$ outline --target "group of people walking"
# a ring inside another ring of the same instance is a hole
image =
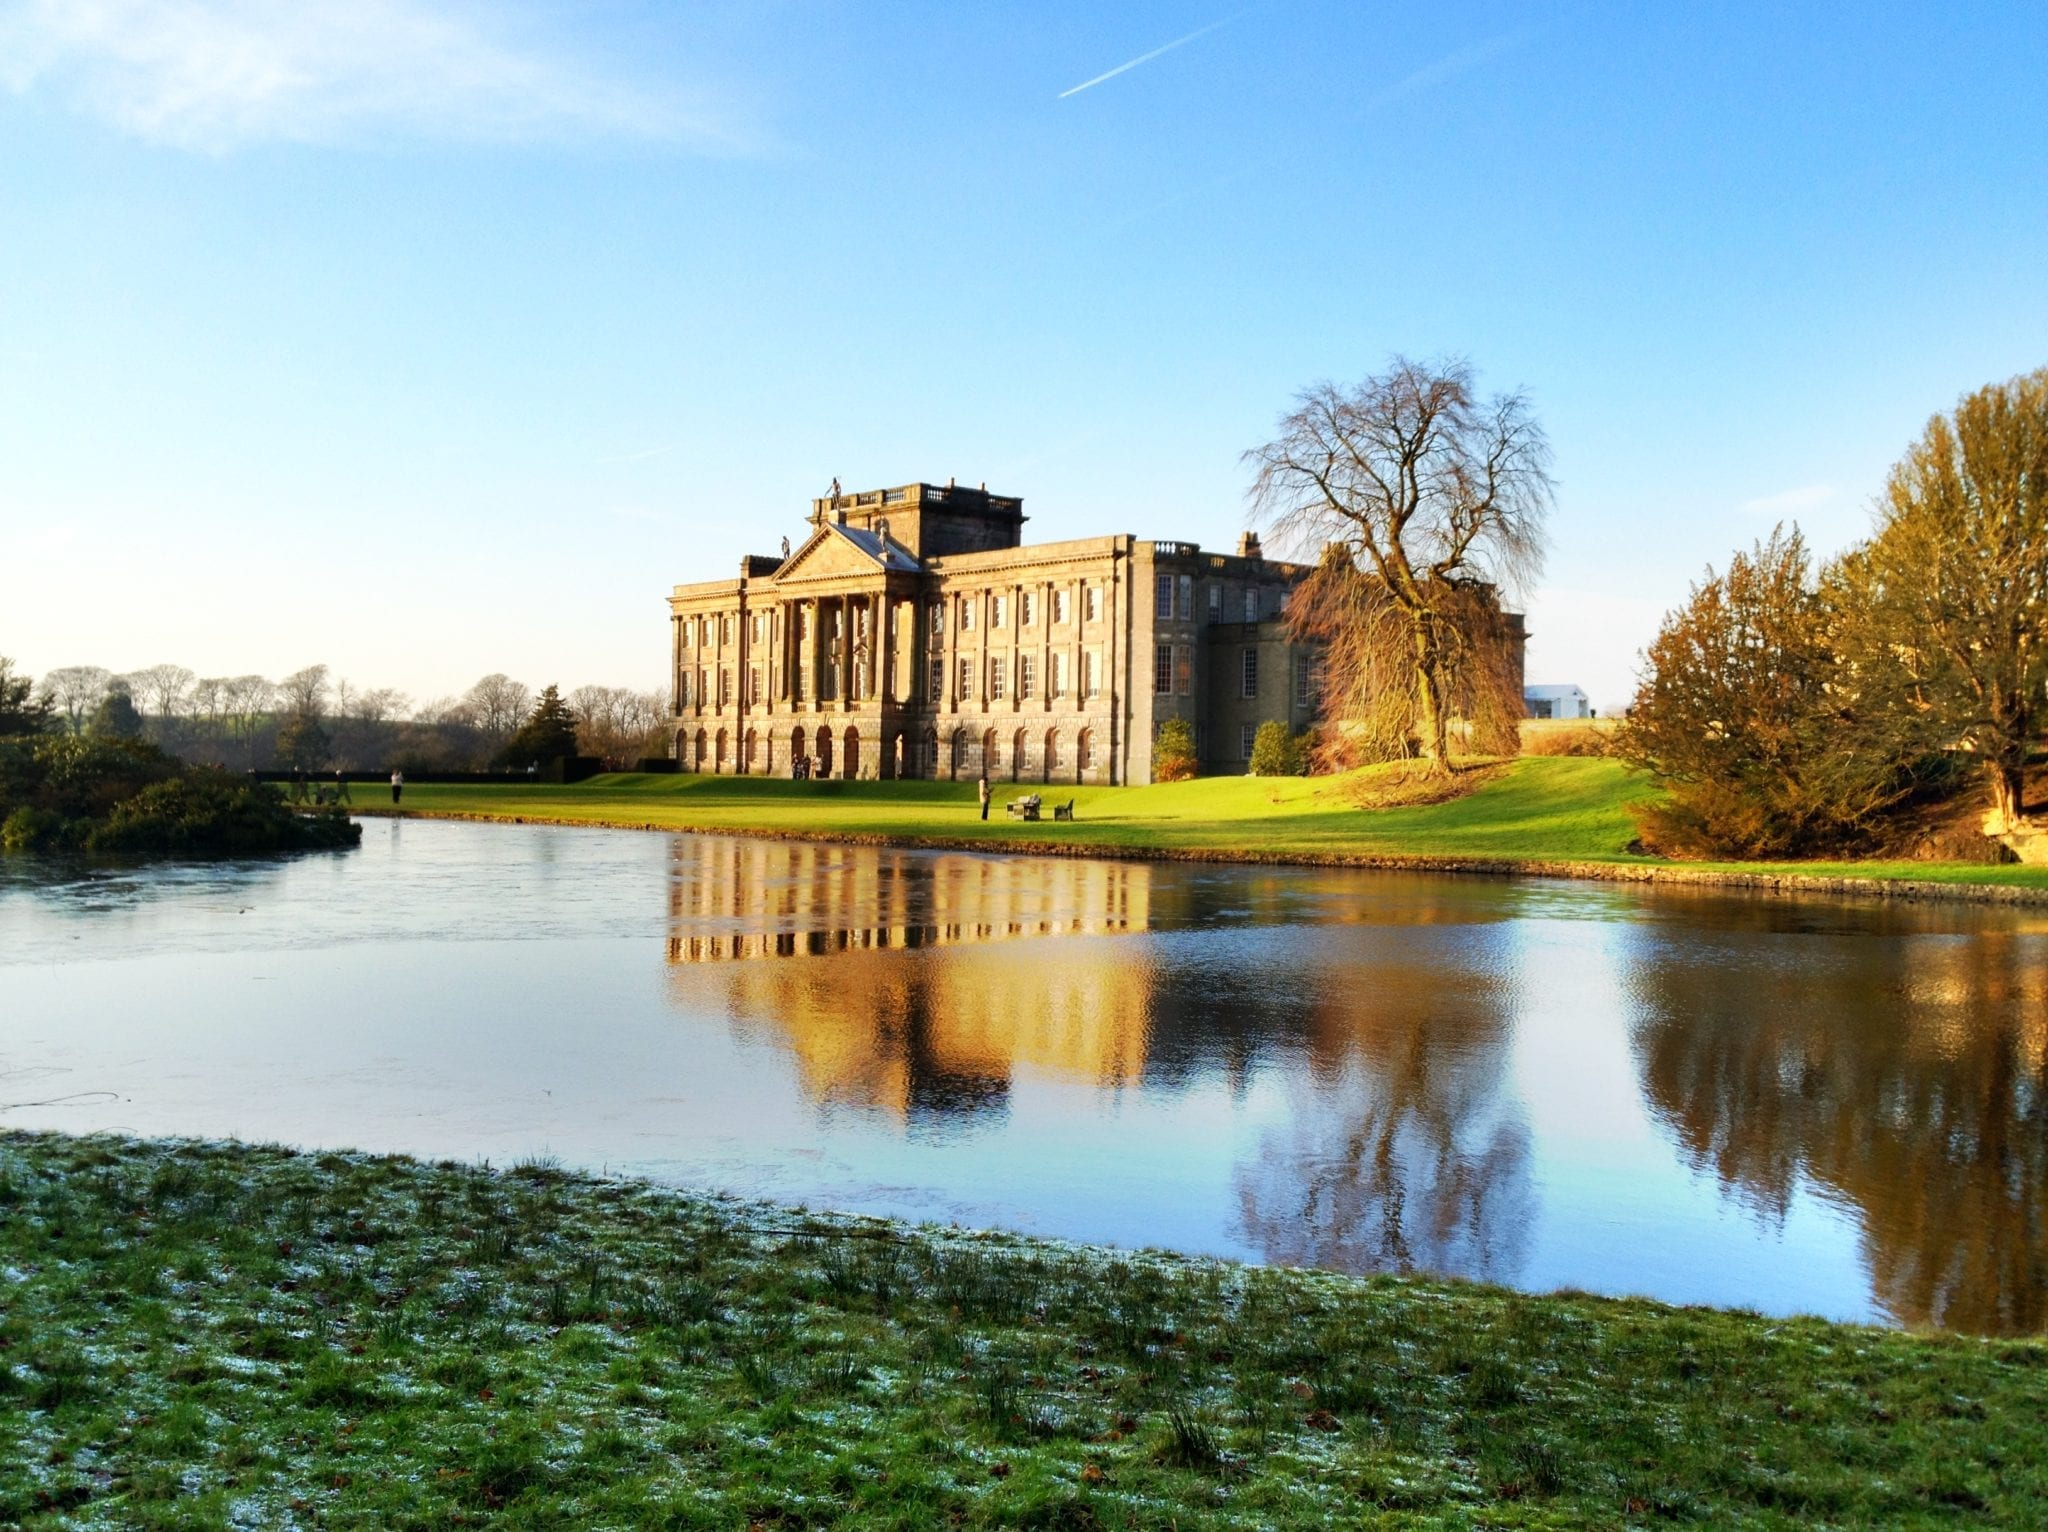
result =
[[[345,773],[338,768],[334,773],[332,783],[312,781],[304,770],[295,770],[291,775],[289,801],[293,804],[334,805],[353,802]]]
[[[342,769],[336,768],[331,785],[324,781],[313,782],[304,770],[295,770],[290,777],[289,802],[295,805],[304,804],[323,806],[354,803],[347,777]],[[393,770],[390,775],[391,802],[395,805],[400,803],[404,784],[404,773],[400,770]],[[257,775],[252,767],[250,774],[252,781]]]

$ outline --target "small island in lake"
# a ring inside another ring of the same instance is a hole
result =
[[[216,857],[353,847],[361,840],[361,827],[336,808],[296,812],[277,788],[215,767],[185,765],[153,745],[133,739],[47,735],[0,739],[0,849],[194,857]]]

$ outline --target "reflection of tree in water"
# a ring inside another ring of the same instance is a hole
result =
[[[2048,1324],[2048,1016],[2048,983],[2038,939],[1994,930],[1967,937],[1857,939],[1850,946],[1803,950],[1797,963],[1744,960],[1733,947],[1658,966],[1646,977],[1646,1012],[1634,1042],[1648,1097],[1693,1162],[1772,1216],[1783,1217],[1804,1176],[1826,1187],[1859,1210],[1875,1299],[1898,1321],[1985,1333],[2032,1332]]]
[[[1485,975],[1455,958],[1439,965],[1381,934],[1355,939],[1377,950],[1297,978],[1293,1034],[1307,1036],[1307,1070],[1288,1076],[1293,1100],[1284,1122],[1266,1129],[1253,1156],[1236,1173],[1244,1234],[1268,1261],[1358,1272],[1415,1270],[1508,1281],[1523,1265],[1535,1202],[1529,1179],[1530,1138],[1505,1080],[1509,1001]],[[1353,987],[1364,972],[1371,973],[1370,993]]]

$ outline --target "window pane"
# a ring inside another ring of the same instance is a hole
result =
[[[1172,645],[1158,645],[1155,651],[1155,692],[1162,695],[1171,693],[1172,688],[1172,672],[1173,656]]]
[[[1155,603],[1155,618],[1162,620],[1170,620],[1173,615],[1173,576],[1163,573],[1156,576]]]

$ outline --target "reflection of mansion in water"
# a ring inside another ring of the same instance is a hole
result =
[[[876,850],[872,848],[680,837],[671,871],[668,956],[678,991],[717,990],[728,1013],[769,1028],[786,1044],[811,1095],[823,1102],[881,1110],[906,1119],[1002,1103],[1020,1066],[1058,1077],[1111,1085],[1134,1082],[1144,1074],[1153,1001],[1151,968],[1118,942],[1073,942],[1071,938],[1141,933],[1151,925],[1151,869],[1143,863],[1094,861],[1026,864],[1015,859]],[[945,963],[921,962],[914,949],[949,948]],[[779,961],[831,953],[833,962]],[[1068,937],[1066,944],[1019,939]]]
[[[1026,937],[1117,934],[1148,929],[1149,880],[1142,864],[1087,860],[1047,861],[1023,877],[1012,862],[970,855],[889,854],[777,842],[691,838],[679,843],[670,889],[670,963],[700,963],[988,943]]]
[[[1263,558],[1257,536],[1247,533],[1232,556],[1126,534],[1024,546],[1021,500],[962,487],[915,484],[814,500],[808,537],[779,556],[746,556],[736,578],[675,586],[671,596],[674,752],[687,771],[788,774],[793,760],[809,759],[820,776],[976,778],[1039,782],[1147,783],[1153,736],[1167,718],[1192,724],[1205,772],[1243,771],[1258,724],[1273,719],[1301,729],[1315,714],[1311,654],[1285,634],[1281,606],[1304,567]]]

